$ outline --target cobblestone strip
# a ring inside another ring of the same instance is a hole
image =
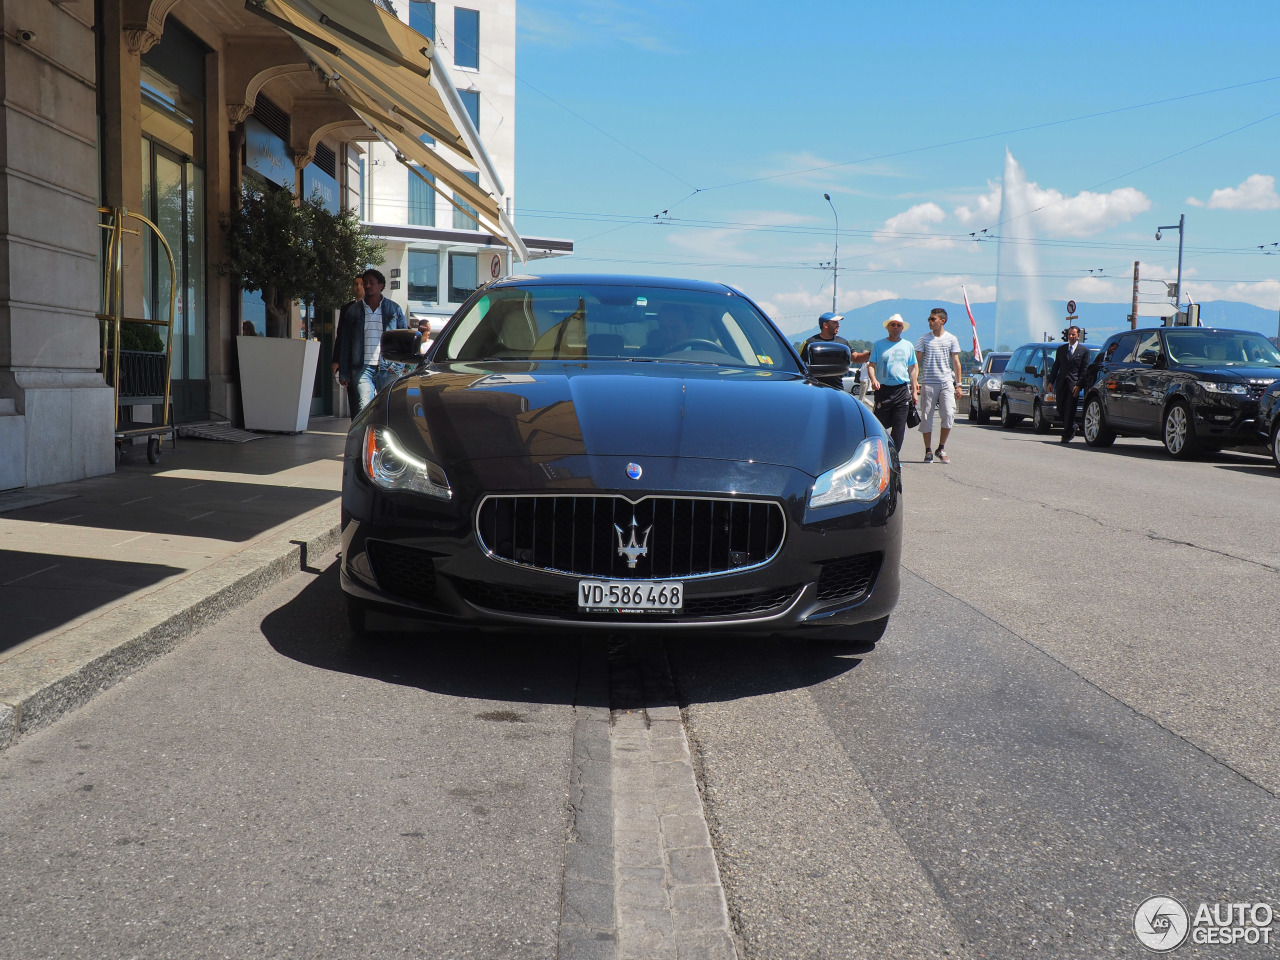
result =
[[[613,800],[608,665],[603,653],[584,644],[576,699],[572,770],[570,786],[570,820],[566,847],[558,957],[562,960],[612,960],[616,957],[614,875]]]
[[[611,657],[613,833],[618,960],[737,960],[725,899],[696,782],[691,756],[665,655],[659,642],[636,641],[616,647]]]

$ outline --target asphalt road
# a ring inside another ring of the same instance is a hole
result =
[[[673,641],[666,644],[741,957],[1091,957],[1146,954],[1132,934],[1133,911],[1144,898],[1280,904],[1280,717],[1276,617],[1280,594],[1280,474],[1263,458],[1228,454],[1194,464],[1171,463],[1154,443],[1121,440],[1108,452],[994,427],[959,426],[948,446],[952,464],[919,464],[918,438],[909,436],[905,477],[908,523],[902,603],[875,651],[799,647],[773,639]],[[293,578],[75,714],[0,754],[0,956],[555,957],[558,950],[576,711],[613,644],[607,637],[419,635],[391,622],[371,649],[346,639],[334,568]],[[1277,947],[1185,944],[1174,957],[1264,957]]]

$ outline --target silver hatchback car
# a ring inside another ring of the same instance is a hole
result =
[[[968,387],[969,399],[968,420],[985,424],[993,414],[999,413],[1003,374],[1011,353],[998,351],[986,354],[980,369],[971,374]]]

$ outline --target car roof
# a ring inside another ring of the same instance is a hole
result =
[[[1192,330],[1202,332],[1237,334],[1259,334],[1255,331],[1231,328],[1220,328],[1200,326],[1193,327],[1187,326],[1174,326],[1163,325],[1120,331],[1109,335],[1108,339],[1127,334],[1140,333],[1147,333],[1161,331]]]
[[[563,274],[509,276],[489,284],[490,289],[507,287],[565,285],[626,286],[655,287],[726,294],[738,294],[737,290],[723,283],[680,278],[617,274],[590,274],[567,273]]]

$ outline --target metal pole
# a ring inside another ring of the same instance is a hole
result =
[[[1181,214],[1179,224],[1179,246],[1177,276],[1177,296],[1175,302],[1175,306],[1180,308],[1182,292],[1181,287],[1181,283],[1183,252],[1183,245],[1185,218],[1185,214]]]
[[[1137,313],[1139,285],[1139,261],[1135,261],[1133,269],[1133,280],[1132,301],[1130,318],[1131,329],[1136,329],[1137,325]]]
[[[835,217],[835,224],[836,228],[835,237],[835,249],[833,263],[833,290],[832,313],[837,312],[838,256],[838,235],[839,231],[838,220],[838,213],[828,193],[824,193],[824,197],[830,205]]]

